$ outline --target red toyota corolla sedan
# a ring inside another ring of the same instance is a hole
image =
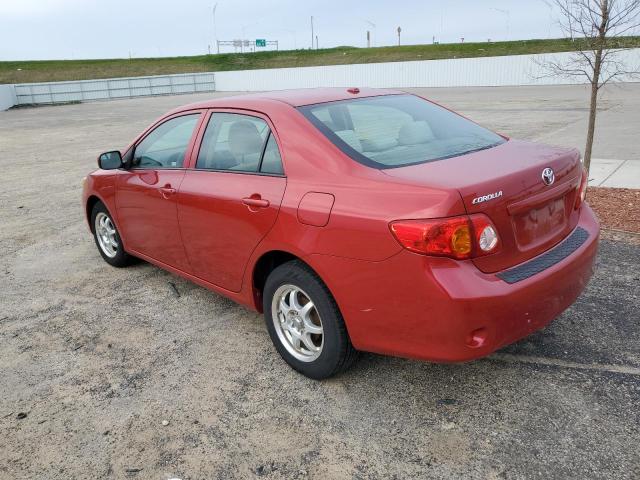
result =
[[[267,329],[278,352],[294,369],[314,379],[326,378],[350,366],[359,350],[449,363],[479,358],[542,328],[574,302],[592,275],[599,234],[598,222],[584,199],[587,180],[577,151],[512,140],[492,132],[426,99],[399,91],[352,88],[299,90],[224,98],[177,108],[156,121],[124,150],[104,153],[98,158],[99,169],[89,175],[84,183],[83,206],[100,254],[111,266],[122,267],[136,256],[264,313]]]

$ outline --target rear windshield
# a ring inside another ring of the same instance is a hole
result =
[[[493,147],[505,141],[502,137],[446,109],[413,95],[386,95],[381,96],[333,102],[305,106],[298,108],[323,134],[345,153],[355,160],[371,167],[385,169],[439,160]]]

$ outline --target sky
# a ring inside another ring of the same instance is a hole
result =
[[[371,30],[372,46],[397,45],[397,26],[402,27],[401,42],[405,44],[431,43],[434,38],[441,43],[477,41],[560,37],[560,31],[554,19],[555,14],[544,0],[377,0],[360,1],[346,0],[307,1],[299,0],[0,0],[0,60],[75,59],[173,56],[205,54],[217,40],[231,40],[240,38],[278,40],[280,49],[309,48],[311,44],[310,16],[314,16],[314,25],[320,48],[348,45],[366,47],[366,31]],[[216,3],[215,28],[212,10]],[[227,47],[223,51],[232,52],[234,47]]]

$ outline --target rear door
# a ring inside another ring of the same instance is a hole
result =
[[[119,174],[116,195],[116,205],[120,227],[128,249],[145,255],[188,273],[190,269],[180,235],[177,218],[177,193],[185,175],[185,158],[188,158],[195,139],[196,128],[202,112],[197,111],[176,115],[164,121],[155,127],[134,146],[132,165]]]
[[[276,134],[266,117],[256,113],[226,111],[212,111],[198,138],[192,168],[187,171],[180,187],[178,206],[178,218],[188,258],[195,276],[231,291],[240,291],[244,270],[252,251],[275,223],[286,186],[286,182]]]

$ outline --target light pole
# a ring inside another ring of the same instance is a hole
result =
[[[496,8],[492,8],[492,10],[498,11],[506,16],[507,36],[507,40],[510,40],[510,11],[508,10],[500,9]]]
[[[215,3],[212,8],[213,24],[214,41],[216,45],[217,49],[217,53],[219,53],[219,47],[217,37],[216,19],[216,15],[217,3]]]
[[[315,37],[314,33],[314,29],[313,16],[311,16],[311,48],[313,51],[314,41],[314,37]]]
[[[365,20],[365,22],[369,24],[373,29],[373,46],[375,46],[376,45],[377,35],[376,25],[372,22],[368,20]]]

